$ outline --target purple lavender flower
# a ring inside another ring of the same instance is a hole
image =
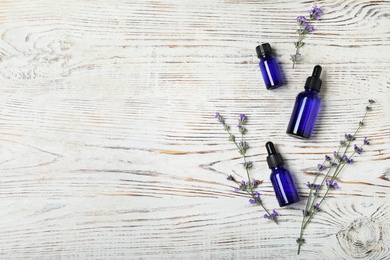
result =
[[[332,180],[326,180],[326,184],[329,188],[330,189],[339,189],[339,187],[337,183],[335,182],[330,181]]]
[[[349,164],[353,164],[354,163],[353,159],[347,157],[347,155],[344,155],[342,159],[342,161],[343,161]]]
[[[221,113],[217,112],[216,111],[215,118],[217,118],[218,121],[224,125],[225,125],[225,123],[224,118],[219,114]]]
[[[310,25],[307,23],[304,25],[304,30],[308,32],[309,33],[313,32],[314,30],[314,26]]]
[[[299,26],[304,25],[305,24],[307,20],[305,16],[298,16],[296,19],[297,22]]]
[[[302,213],[304,217],[307,217],[311,215],[311,213],[310,212],[306,210],[302,210]]]
[[[241,134],[245,134],[247,131],[247,129],[240,124],[237,125],[237,126],[239,130],[239,131]]]
[[[244,125],[247,121],[248,117],[244,114],[240,114],[239,117],[239,121],[238,119],[239,125]]]
[[[227,124],[226,125],[224,120],[222,120],[221,123],[222,123],[225,130],[228,131],[230,128]]]
[[[253,204],[260,203],[261,203],[260,194],[259,192],[255,191],[253,195],[253,198],[249,200],[249,203]]]
[[[372,108],[369,106],[367,106],[366,109],[366,111],[371,111]]]
[[[355,144],[354,145],[354,149],[356,153],[361,154],[363,150],[363,148],[359,147]]]
[[[325,155],[325,160],[327,161],[331,161],[331,157],[327,155]]]
[[[342,158],[335,150],[333,154],[336,159],[340,162],[341,162],[343,158]]]
[[[248,183],[243,180],[242,180],[238,188],[234,188],[236,192],[237,191],[243,191],[247,190],[248,186]]]
[[[319,210],[320,212],[319,203],[316,203],[313,207],[314,210],[318,212]]]
[[[316,192],[319,188],[320,190],[321,185],[319,184],[313,184],[315,183],[312,184],[308,181],[306,184],[307,187],[311,189],[314,189]]]
[[[297,30],[298,36],[298,41],[294,42],[295,48],[295,54],[290,54],[290,59],[293,63],[293,67],[294,69],[296,63],[298,62],[301,55],[299,52],[300,48],[304,45],[303,41],[306,35],[314,31],[314,26],[310,23],[314,20],[319,20],[323,13],[322,9],[316,6],[314,6],[309,10],[309,14],[310,16],[308,20],[305,16],[298,16],[296,19],[297,25],[298,23],[299,29]]]
[[[347,144],[345,140],[340,140],[340,145],[342,146],[346,146]]]
[[[370,145],[370,143],[367,139],[367,137],[365,137],[363,141],[365,145]]]
[[[231,175],[229,175],[226,179],[231,181],[235,181],[235,178]]]
[[[364,122],[360,121],[359,124],[359,126],[363,126],[364,124]]]
[[[301,55],[298,51],[297,53],[293,54],[290,54],[290,60],[292,60],[294,64],[300,59]],[[298,42],[298,45],[302,43]]]
[[[244,155],[245,154],[247,149],[249,149],[249,144],[248,146],[247,142],[243,141],[241,141],[238,145],[240,153],[240,154]]]
[[[356,139],[353,135],[349,134],[345,134],[345,139],[348,141],[354,141]]]
[[[243,165],[245,169],[249,169],[250,168],[253,166],[253,163],[250,161],[246,162],[244,162]]]
[[[274,209],[273,211],[270,215],[266,214],[264,214],[264,218],[273,219],[277,219],[275,218],[279,215]]]
[[[372,99],[370,99],[368,100],[369,104],[372,104],[376,102]]]
[[[327,167],[322,164],[318,164],[317,167],[319,171],[322,171],[326,169]]]
[[[310,19],[319,20],[323,13],[322,9],[316,6],[313,6],[311,10],[309,10],[310,18]]]
[[[253,180],[253,188],[257,188],[259,184],[263,183],[262,182],[258,180]]]

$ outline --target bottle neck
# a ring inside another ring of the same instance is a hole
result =
[[[305,91],[310,92],[314,92],[318,94],[320,91],[318,89],[312,88],[306,88],[305,86]]]
[[[271,168],[272,172],[277,171],[284,169],[283,165],[279,165],[281,166],[278,166]]]
[[[273,57],[272,53],[263,53],[257,57],[261,60],[269,59]]]

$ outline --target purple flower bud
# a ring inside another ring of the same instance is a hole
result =
[[[240,114],[239,117],[239,121],[238,119],[239,123],[239,124],[244,125],[247,121],[247,116],[244,114]]]
[[[354,145],[354,149],[356,153],[361,154],[363,150],[363,148],[359,147],[355,144]]]
[[[322,9],[316,6],[313,6],[311,10],[309,10],[310,18],[315,20],[319,20],[323,13]]]
[[[335,182],[333,182],[330,180],[326,180],[326,184],[329,188],[330,189],[339,189],[339,185]]]
[[[305,16],[298,16],[296,19],[296,20],[298,24],[298,25],[302,25],[306,23],[307,20]]]
[[[235,181],[234,177],[231,175],[229,175],[226,179],[231,181]]]
[[[314,31],[314,26],[310,25],[307,23],[306,23],[304,27],[304,31],[305,30],[310,33]]]
[[[318,164],[317,167],[319,171],[325,170],[327,167],[322,164]]]

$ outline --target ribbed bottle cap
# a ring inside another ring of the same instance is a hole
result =
[[[284,161],[282,157],[279,153],[277,153],[273,143],[269,141],[265,144],[268,153],[267,160],[268,165],[270,169],[280,166],[284,165]]]
[[[310,89],[320,92],[322,82],[320,78],[322,68],[320,65],[316,65],[313,70],[312,76],[307,78],[304,89]]]
[[[272,50],[272,49],[269,43],[264,43],[260,45],[259,44],[256,48],[256,51],[258,58],[263,57],[266,55],[273,55]]]

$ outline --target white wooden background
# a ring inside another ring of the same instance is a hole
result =
[[[321,1],[253,0],[163,0],[159,1],[91,0],[0,0],[0,259],[339,259],[390,259],[390,79],[390,1],[338,0]],[[339,181],[341,189],[333,193],[306,232],[306,242],[300,256],[295,256],[302,210],[308,191],[304,184],[313,179],[309,171],[335,150],[344,133],[354,131],[369,97],[377,101],[361,134],[373,142],[355,162],[344,170]],[[244,179],[239,155],[214,117],[216,110],[225,116],[227,122],[235,127],[237,115],[244,112],[249,118],[247,139],[251,147],[248,153],[254,164],[253,177],[264,181],[259,190],[266,205],[282,214],[278,226],[262,218],[263,212],[259,207],[248,205],[248,198],[234,191],[232,183],[224,179],[231,174]],[[288,137],[285,132],[294,101],[316,63],[323,66],[322,110],[312,140],[304,141]],[[277,145],[296,181],[301,198],[300,203],[279,209],[270,184],[264,145],[269,139]],[[282,67],[288,84],[281,89],[267,91],[262,82],[254,47],[263,42],[270,42]],[[289,58],[296,37],[295,16],[305,15],[314,3],[323,8],[324,16],[315,26],[315,33],[308,37],[302,50],[303,60],[293,71]]]

